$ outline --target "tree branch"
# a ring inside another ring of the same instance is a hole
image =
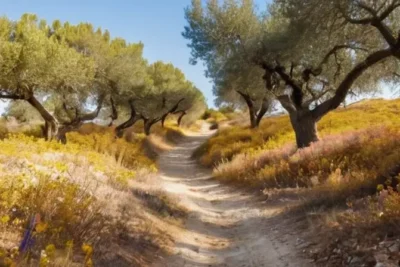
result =
[[[111,109],[111,116],[110,114],[111,121],[109,125],[110,126],[112,126],[113,122],[118,119],[118,111],[115,105],[115,103],[113,98],[111,95],[110,99]]]
[[[173,113],[176,112],[181,102],[185,100],[185,98],[181,98],[174,106],[162,115],[159,117],[151,119],[149,118],[145,118],[146,122],[151,123],[151,125],[160,121],[162,122],[162,126],[164,126],[164,122],[168,115]],[[163,98],[163,105],[165,104],[164,102],[165,98]]]
[[[312,98],[304,103],[303,106],[307,106],[308,107],[311,103],[316,101],[320,99],[328,93],[334,91],[332,88],[327,88],[329,89],[323,90],[317,95],[313,93],[313,94]]]
[[[189,110],[187,109],[180,109],[182,110],[178,110],[172,113],[173,114],[178,114],[183,112],[187,112]]]
[[[355,1],[357,2],[357,6],[358,6],[366,11],[375,18],[377,18],[377,11],[376,11],[371,7],[366,4],[366,3],[359,1]]]
[[[68,107],[65,101],[65,96],[63,96],[64,100],[62,104],[62,108],[63,108],[66,114],[71,122],[76,120],[77,117],[78,119],[79,113],[77,108],[73,108],[74,107],[68,108]],[[71,110],[74,109],[75,112],[74,117],[71,113],[70,115],[70,110]]]
[[[312,102],[317,100],[317,96],[311,88],[310,89],[308,82],[305,87],[307,91],[311,96],[311,101],[312,99],[311,103]],[[302,105],[304,106],[308,106],[309,101],[307,101]]]
[[[289,96],[287,95],[281,95],[277,97],[277,99],[285,110],[286,110],[290,113],[296,112],[296,108],[294,107],[292,102]]]
[[[348,23],[360,25],[370,25],[373,20],[373,18],[358,19],[354,19],[349,16],[343,9],[339,7],[340,12],[343,17]]]
[[[285,82],[288,85],[292,88],[292,92],[291,99],[295,105],[296,108],[300,108],[303,106],[302,105],[304,94],[302,90],[301,86],[297,85],[295,81],[287,74],[282,66],[277,66],[275,69],[275,70]]]
[[[397,44],[396,39],[391,32],[390,28],[383,22],[396,8],[400,7],[400,3],[393,3],[385,10],[379,16],[378,12],[371,7],[364,3],[358,0],[357,6],[364,10],[368,12],[371,16],[370,18],[357,20],[358,19],[352,19],[343,9],[339,7],[339,9],[343,16],[346,21],[352,24],[368,25],[369,24],[374,27],[378,29],[378,30],[389,45],[393,48]]]
[[[181,124],[181,122],[183,118],[186,114],[187,114],[184,110],[179,117],[177,122],[178,124],[179,127]]]
[[[312,112],[313,116],[317,121],[330,111],[337,108],[345,99],[351,87],[358,77],[362,75],[367,69],[376,64],[393,55],[392,49],[383,49],[385,50],[380,50],[373,53],[369,56],[363,61],[358,64],[350,71],[336,90],[335,95],[321,104],[316,107]]]
[[[309,76],[313,75],[314,76],[320,76],[323,70],[323,66],[328,63],[329,60],[332,55],[336,55],[338,51],[345,49],[359,50],[364,51],[368,51],[368,49],[352,45],[336,45],[330,50],[328,52],[324,57],[320,63],[318,64],[317,68],[306,68],[303,72],[302,76],[304,81],[307,82],[309,81],[311,77]]]
[[[141,119],[145,119],[143,118],[145,117],[137,113],[134,103],[134,100],[130,99],[129,104],[131,110],[131,114],[129,119],[123,123],[119,125],[115,128],[116,135],[119,139],[120,138],[123,136],[123,130],[124,130],[132,126],[138,121]]]
[[[176,104],[176,105],[171,108],[168,113],[174,113],[178,108],[181,102],[182,102],[186,99],[185,98],[181,98]]]
[[[380,10],[382,9],[384,5],[383,5],[377,10],[373,9],[370,5],[369,7],[365,2],[358,1],[357,5],[372,15],[374,19],[381,21],[385,20],[396,8],[400,7],[400,2],[393,2],[379,15]]]
[[[24,97],[19,95],[13,94],[0,94],[0,99],[4,99],[17,100],[23,100],[26,98]]]
[[[384,11],[382,13],[379,17],[380,20],[382,21],[386,19],[394,10],[400,7],[400,2],[396,3],[392,3],[392,5],[391,5]]]
[[[266,85],[266,89],[269,91],[272,91],[273,90],[272,73],[268,68],[264,68],[265,73],[263,77],[263,81],[264,80]]]
[[[272,101],[270,101],[270,99],[266,97],[264,97],[263,100],[261,107],[257,115],[256,121],[258,126],[259,124],[266,113],[267,113],[271,106]]]
[[[251,107],[255,107],[254,106],[253,102],[250,96],[249,95],[242,92],[238,90],[235,91],[242,96],[249,108]]]
[[[396,46],[397,42],[396,38],[392,35],[390,28],[382,21],[378,19],[372,21],[371,25],[378,29],[381,34],[386,41],[392,48]]]
[[[98,100],[97,106],[95,110],[91,112],[82,114],[80,114],[80,111],[78,107],[70,108],[75,110],[75,115],[73,116],[70,114],[66,103],[64,101],[62,105],[62,106],[70,120],[71,121],[62,123],[63,131],[65,133],[69,131],[71,131],[79,127],[86,121],[94,120],[99,114],[100,111],[105,97],[104,95],[101,95]]]
[[[292,61],[291,66],[290,73],[290,77],[293,78],[293,74],[295,66],[295,65]]]

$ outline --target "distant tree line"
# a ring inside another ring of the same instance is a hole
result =
[[[143,43],[129,43],[120,38],[111,38],[108,30],[95,29],[90,23],[81,23],[77,25],[55,21],[50,25],[31,14],[25,14],[16,22],[4,17],[0,19],[0,99],[8,99],[16,103],[8,109],[21,113],[21,109],[15,105],[29,106],[31,111],[37,112],[44,121],[44,135],[48,141],[54,139],[66,142],[66,133],[80,127],[83,123],[95,120],[101,114],[107,114],[110,127],[117,121],[126,120],[116,126],[116,136],[121,137],[125,129],[130,127],[140,120],[144,120],[144,133],[150,134],[151,126],[158,122],[164,123],[168,115],[175,114],[180,124],[184,115],[200,116],[206,107],[204,96],[185,76],[178,68],[160,61],[150,64],[143,57]]]
[[[192,63],[196,64],[198,59],[205,62],[207,69],[206,74],[214,83],[214,92],[217,105],[231,103],[245,105],[249,111],[251,127],[257,127],[261,119],[271,108],[272,103],[279,102],[289,115],[299,149],[305,147],[318,140],[317,122],[328,113],[338,107],[351,94],[358,94],[377,90],[380,84],[398,84],[400,80],[399,70],[400,48],[400,0],[274,0],[263,14],[259,11],[252,0],[209,0],[205,2],[200,0],[192,0],[191,6],[186,9],[187,25],[182,35],[190,41],[189,46],[192,50]]]

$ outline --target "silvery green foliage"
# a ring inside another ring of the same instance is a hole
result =
[[[192,61],[203,60],[207,68],[207,75],[215,82],[214,93],[217,97],[217,103],[238,101],[238,97],[231,91],[240,90],[249,94],[258,99],[264,93],[262,76],[267,65],[272,75],[274,86],[267,90],[275,96],[286,95],[291,96],[293,87],[275,71],[279,67],[301,90],[303,106],[315,105],[335,95],[336,90],[349,73],[361,62],[374,52],[388,47],[388,40],[397,41],[399,30],[399,0],[380,1],[356,0],[323,1],[317,0],[276,0],[270,5],[265,13],[260,12],[252,1],[207,1],[204,6],[200,0],[193,0],[191,6],[186,11],[187,25],[182,35],[190,41],[189,46],[192,50]],[[354,94],[377,92],[382,81],[396,81],[393,71],[398,71],[397,59],[389,58],[365,70],[352,84],[349,93]],[[370,21],[375,18],[381,18],[388,32],[384,33]]]
[[[178,97],[185,98],[180,104],[185,111],[190,110],[192,106],[205,103],[203,95],[184,76],[182,72],[170,64],[165,64],[160,62],[150,65],[143,57],[144,44],[140,43],[129,43],[121,38],[111,38],[109,32],[94,28],[90,23],[80,23],[74,26],[67,22],[63,23],[57,20],[50,25],[43,20],[39,20],[35,15],[25,14],[17,21],[12,21],[6,18],[0,18],[0,98],[14,100],[25,100],[35,107],[46,122],[51,124],[51,131],[48,132],[49,138],[57,133],[57,128],[67,126],[71,129],[78,126],[83,122],[95,119],[101,111],[104,119],[104,110],[109,111],[113,121],[118,117],[118,110],[125,110],[130,107],[131,101],[137,101],[142,113],[158,116],[171,105],[175,105]]]
[[[184,29],[183,36],[190,41],[188,46],[192,49],[192,57],[191,62],[196,64],[199,59],[206,65],[206,74],[214,83],[214,93],[216,97],[216,104],[231,103],[236,103],[241,101],[241,96],[235,91],[239,91],[248,95],[256,101],[258,105],[267,94],[262,77],[262,70],[253,64],[257,45],[262,29],[261,21],[263,16],[257,12],[253,1],[249,0],[239,1],[233,1],[229,0],[225,1],[221,4],[217,1],[208,1],[204,7],[200,0],[193,0],[191,6],[187,8],[185,13],[188,24]]]

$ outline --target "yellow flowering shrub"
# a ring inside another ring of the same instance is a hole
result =
[[[100,239],[111,231],[108,229],[114,222],[105,208],[108,199],[119,192],[130,192],[129,181],[135,178],[138,173],[142,174],[156,172],[155,162],[143,154],[142,146],[144,138],[139,136],[129,142],[123,139],[115,140],[111,133],[103,133],[83,135],[69,132],[67,145],[56,142],[46,142],[45,140],[23,134],[8,134],[7,138],[0,140],[0,238],[1,242],[0,253],[0,266],[31,266],[57,266],[56,259],[62,253],[64,267],[71,260],[74,253],[81,253],[83,258],[81,263],[85,266],[93,266],[93,254]],[[76,252],[80,246],[82,252]]]
[[[134,139],[128,142],[124,139],[116,139],[114,134],[112,133],[94,134],[84,135],[74,132],[72,132],[67,135],[68,142],[79,146],[81,150],[93,151],[100,154],[104,154],[113,157],[119,165],[132,169],[136,169],[141,167],[148,168],[154,171],[156,170],[154,162],[143,154],[143,142],[145,138],[143,135],[136,135]]]
[[[102,230],[107,219],[100,212],[100,206],[97,202],[95,197],[75,184],[59,176],[47,173],[23,162],[18,162],[19,173],[13,170],[14,174],[9,173],[1,174],[0,178],[0,231],[4,233],[10,232],[19,234],[23,237],[15,242],[19,245],[22,256],[42,250],[39,266],[47,266],[55,252],[56,248],[65,249],[66,240],[75,240],[78,244],[83,241],[95,239]],[[8,253],[4,253],[3,257],[13,258],[11,249]]]

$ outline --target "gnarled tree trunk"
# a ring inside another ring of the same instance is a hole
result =
[[[116,127],[115,132],[117,138],[122,138],[124,133],[124,130],[132,126],[142,118],[139,116],[131,116],[128,120],[121,124]]]
[[[71,131],[73,130],[66,127],[61,126],[58,131],[57,136],[56,135],[57,140],[63,144],[66,144],[67,143],[67,139],[66,134]]]
[[[278,66],[274,68],[269,67],[265,65],[264,68],[268,71],[272,70],[277,72],[282,79],[291,87],[293,91],[291,95],[282,95],[277,98],[285,109],[289,112],[292,125],[295,132],[298,148],[303,148],[308,146],[313,142],[318,141],[316,123],[328,113],[340,106],[340,105],[346,98],[350,89],[354,83],[367,69],[380,62],[392,56],[396,56],[400,57],[400,41],[396,51],[392,48],[388,48],[376,51],[372,53],[361,62],[360,62],[350,71],[347,74],[336,89],[334,95],[330,98],[319,104],[311,111],[308,107],[310,103],[304,102],[304,95],[302,87],[293,79],[287,74],[282,66]],[[312,72],[312,70],[306,69],[303,74],[307,82]],[[313,101],[317,101],[319,98],[313,96]]]
[[[143,121],[144,119],[144,132],[146,136],[149,136],[151,132],[151,127],[154,125],[155,121],[156,120],[148,119],[144,118]]]
[[[141,116],[144,122],[144,132],[147,136],[150,135],[151,127],[156,123],[160,121],[161,121],[163,128],[164,126],[165,120],[169,114],[173,114],[177,113],[178,108],[181,102],[185,100],[185,98],[181,98],[172,108],[165,112],[162,116],[158,117],[146,117],[143,115]]]
[[[265,98],[264,98],[260,109],[256,117],[256,127],[258,127],[259,126],[262,119],[266,113],[267,113],[271,106],[271,101],[269,99]]]
[[[113,126],[114,121],[118,119],[118,111],[115,105],[115,103],[113,97],[110,97],[111,111],[110,120],[111,118],[111,120],[108,126],[110,127]]]
[[[254,100],[247,94],[237,91],[243,98],[244,99],[249,111],[250,127],[254,129],[254,128],[258,128],[259,125],[261,121],[264,116],[268,111],[269,110],[271,105],[271,101],[266,97],[262,100],[262,102],[261,106],[259,110],[257,110],[254,104]]]
[[[62,143],[62,144],[66,144],[67,142],[67,133],[74,131],[75,131],[80,128],[83,124],[83,122],[81,121],[77,121],[70,124],[61,125],[58,130],[56,137],[56,140]]]
[[[310,111],[298,111],[290,113],[290,118],[292,126],[295,132],[297,147],[302,148],[308,147],[311,143],[319,141],[317,130],[316,120],[315,120]]]
[[[164,129],[165,126],[165,121],[169,114],[170,113],[168,113],[164,114],[161,118],[161,124]]]
[[[98,101],[96,109],[94,111],[86,113],[82,113],[79,107],[68,108],[65,102],[63,103],[63,107],[70,120],[69,122],[64,122],[59,126],[56,137],[57,141],[62,142],[60,143],[67,144],[67,138],[66,134],[69,132],[74,131],[78,129],[82,126],[84,122],[93,120],[97,118],[102,108],[103,103],[105,95],[100,95]],[[68,111],[74,110],[73,115]]]
[[[116,127],[115,132],[117,138],[122,138],[125,129],[126,129],[132,126],[138,121],[143,118],[138,114],[137,114],[133,101],[130,101],[131,114],[129,119]]]
[[[239,91],[237,91],[242,97],[244,99],[249,111],[250,127],[252,128],[256,128],[258,127],[257,120],[257,112],[254,105],[254,102],[248,94],[243,93]]]
[[[179,116],[177,122],[179,128],[180,126],[183,118],[187,113],[185,111],[182,111],[181,115]]]
[[[44,120],[45,124],[43,128],[42,128],[44,136],[46,140],[50,141],[57,138],[57,136],[59,128],[59,124],[56,118],[46,110],[44,106],[32,95],[27,100],[27,102],[31,104],[40,114]]]
[[[250,123],[250,127],[253,128],[257,128],[258,126],[257,121],[257,117],[255,109],[253,105],[249,106],[248,107],[249,111]]]
[[[296,143],[298,148],[303,148],[309,146],[310,144],[319,140],[317,130],[317,125],[318,120],[313,113],[314,112],[307,107],[296,107],[293,103],[291,99],[288,95],[282,95],[277,98],[285,110],[289,112],[290,121],[296,137]]]
[[[181,102],[185,100],[184,98],[181,98],[175,105],[162,116],[161,115],[161,119],[156,119],[155,118],[154,123],[160,120],[161,120],[162,127],[164,128],[165,122],[166,119],[169,114],[175,114],[180,112],[181,111],[177,111],[179,106]]]

